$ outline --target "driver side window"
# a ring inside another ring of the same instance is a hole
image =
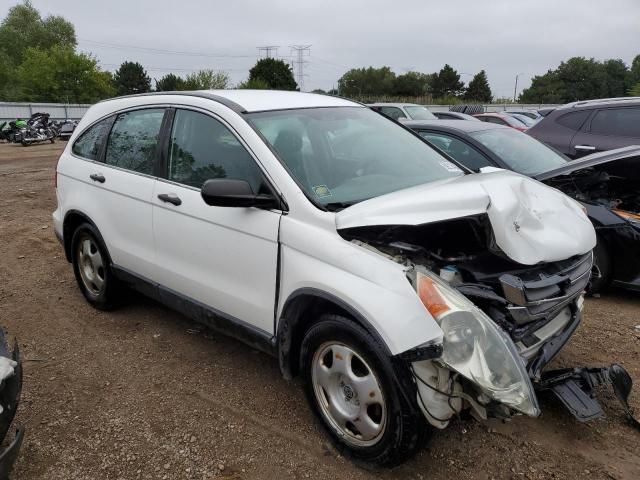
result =
[[[250,184],[252,191],[256,194],[260,193],[263,188],[263,174],[254,160],[229,129],[216,119],[202,113],[188,110],[177,110],[174,118],[169,148],[168,169],[168,178],[173,181],[200,189],[206,180],[218,178],[245,180]]]

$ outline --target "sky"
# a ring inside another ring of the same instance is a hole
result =
[[[224,0],[32,0],[33,5],[43,14],[61,15],[74,24],[80,50],[94,55],[104,69],[115,71],[124,60],[139,61],[154,79],[170,72],[185,75],[192,71],[204,68],[228,72],[233,85],[247,79],[249,70],[264,53],[257,47],[277,45],[277,57],[289,62],[294,58],[290,45],[311,45],[304,59],[304,90],[333,88],[349,68],[389,66],[398,74],[413,70],[429,73],[437,71],[446,63],[456,68],[465,84],[481,69],[486,70],[494,97],[512,97],[518,74],[518,92],[530,85],[530,78],[558,66],[560,62],[574,56],[593,57],[597,59],[619,58],[629,64],[640,51],[640,0],[458,0],[454,1],[412,0]],[[0,17],[4,17],[17,0],[0,0]]]

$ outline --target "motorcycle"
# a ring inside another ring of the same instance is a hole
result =
[[[25,134],[21,138],[20,143],[24,146],[26,146],[47,141],[51,143],[55,143],[55,137],[57,134],[54,128],[51,127],[49,123],[49,114],[45,113],[34,113],[27,122],[27,126]]]
[[[3,124],[2,130],[0,133],[0,139],[4,139],[11,143],[19,143],[23,137],[26,131],[27,127],[27,122],[23,120],[17,119],[17,120],[8,122],[8,127]]]

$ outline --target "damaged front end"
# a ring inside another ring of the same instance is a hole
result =
[[[429,423],[438,428],[445,428],[452,417],[467,407],[477,419],[508,418],[518,413],[536,417],[540,412],[536,392],[550,390],[579,420],[584,421],[601,416],[602,410],[593,396],[593,387],[609,382],[631,417],[627,399],[631,389],[631,378],[619,365],[601,369],[575,369],[545,372],[544,368],[560,352],[580,323],[585,289],[589,283],[593,260],[591,250],[563,260],[526,265],[510,259],[496,243],[488,215],[480,214],[456,219],[418,225],[378,225],[349,228],[341,231],[343,237],[406,266],[407,277],[427,310],[443,331],[442,353],[434,356],[434,348],[421,359],[419,351],[433,346],[422,346],[403,356],[410,361],[418,392],[418,403]]]

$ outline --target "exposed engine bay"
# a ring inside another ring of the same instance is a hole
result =
[[[513,373],[504,374],[504,382],[499,378],[503,373],[503,350],[487,347],[482,355],[480,370],[498,372],[490,375],[495,385],[503,385],[506,392],[522,367],[527,383],[537,391],[548,390],[555,394],[579,420],[585,421],[602,415],[602,410],[593,396],[593,387],[603,383],[618,384],[627,395],[618,395],[628,415],[632,418],[626,400],[631,389],[631,380],[625,370],[618,366],[605,369],[573,369],[569,371],[543,372],[543,368],[558,354],[580,323],[584,293],[589,283],[593,257],[590,251],[561,261],[531,265],[520,264],[507,257],[496,244],[491,224],[486,213],[420,225],[378,225],[345,229],[340,232],[343,237],[365,248],[371,249],[407,267],[407,277],[412,284],[423,278],[437,288],[425,294],[434,308],[426,305],[420,285],[413,285],[430,313],[436,318],[445,302],[437,299],[439,285],[452,289],[484,313],[500,330],[494,337],[499,344],[499,335],[507,335],[511,340],[504,343],[516,359]],[[493,396],[473,382],[474,372],[466,374],[448,367],[459,360],[449,358],[447,366],[436,360],[412,361],[411,365],[418,392],[418,402],[427,420],[436,428],[445,428],[453,416],[467,407],[477,419],[507,418],[518,412],[533,416],[539,415],[536,396],[525,405],[505,393],[503,400],[497,386]],[[477,330],[459,322],[457,334],[444,339],[443,359],[452,338],[466,336],[468,354],[482,347],[477,339],[487,336],[487,328],[482,326]]]
[[[549,179],[546,183],[562,191],[572,197],[580,201],[597,203],[614,210],[622,210],[640,215],[640,173],[630,168],[625,168],[623,164],[613,162],[578,170],[569,174]]]

